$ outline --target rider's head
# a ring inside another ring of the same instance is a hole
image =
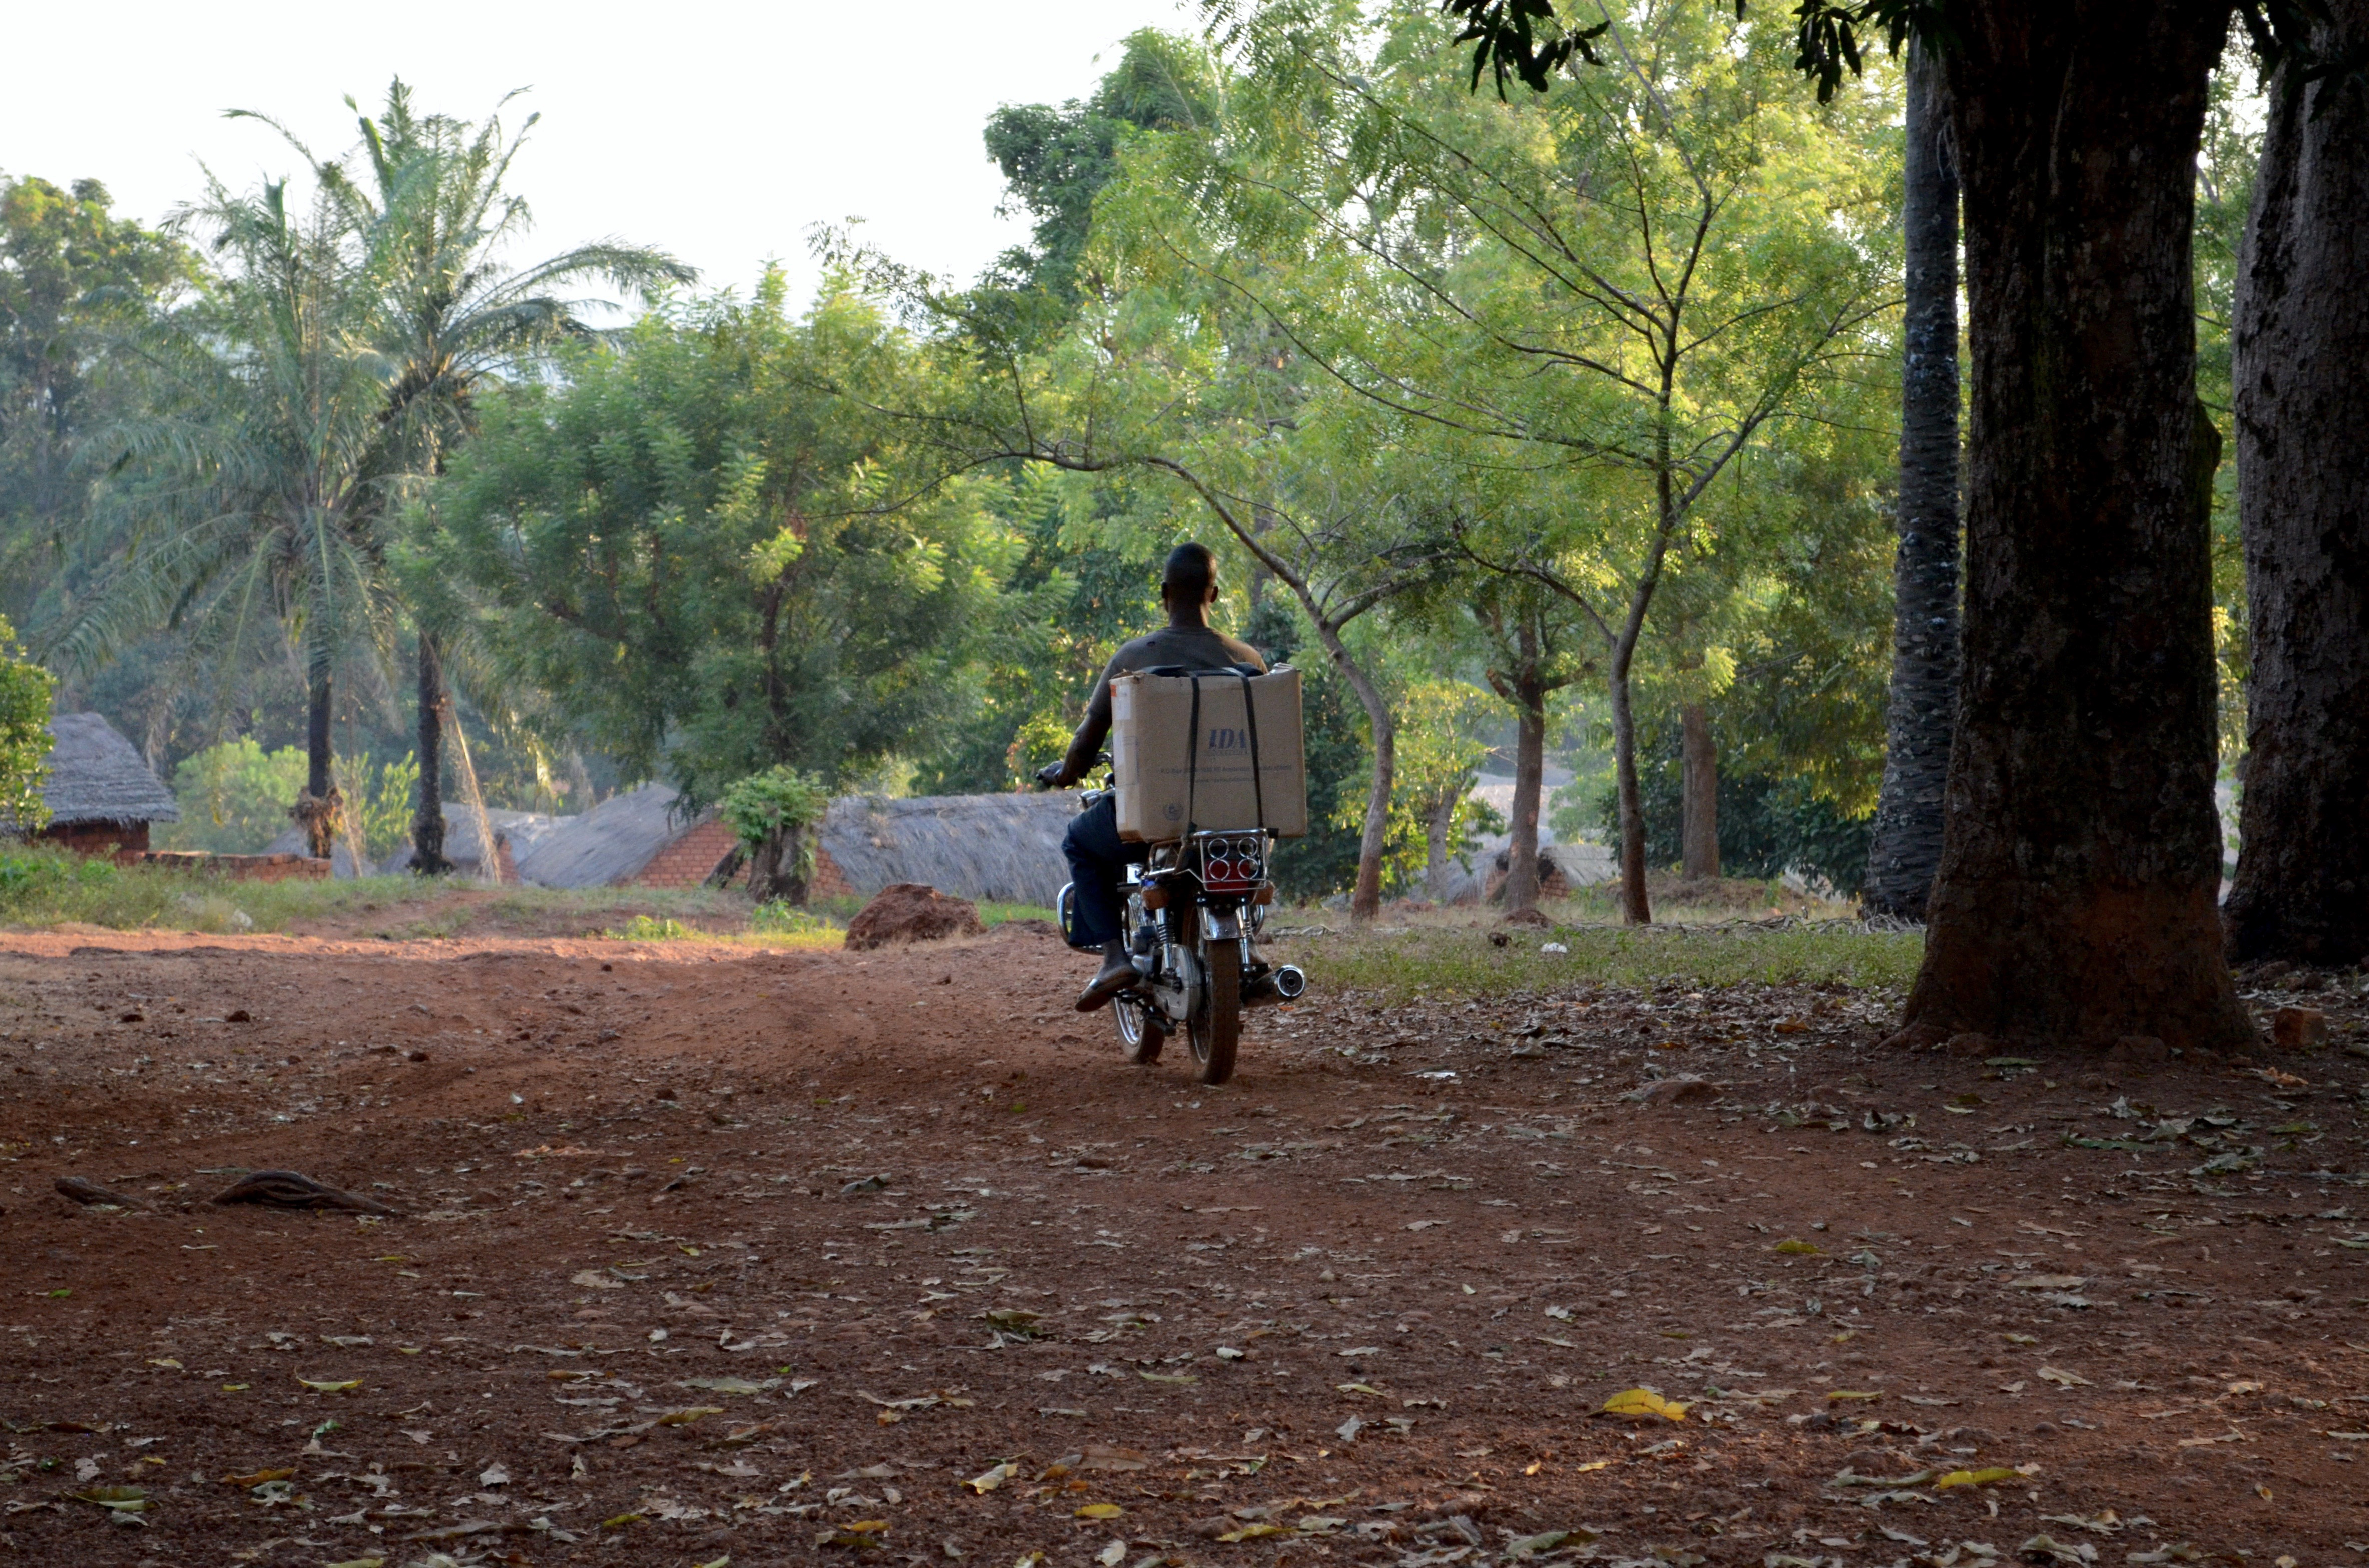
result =
[[[1166,558],[1161,589],[1162,602],[1171,609],[1197,608],[1214,602],[1217,597],[1216,560],[1212,552],[1199,542],[1189,542],[1177,545]]]

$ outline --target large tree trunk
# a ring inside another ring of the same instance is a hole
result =
[[[2146,1036],[2180,1047],[2237,1047],[2252,1036],[2223,959],[2216,901],[2221,851],[2213,798],[2216,730],[2206,500],[2195,399],[2191,247],[2194,170],[2209,73],[2224,41],[2227,0],[2124,0],[2076,7],[2049,0],[1950,7],[1957,39],[1946,54],[1965,203],[1972,391],[1964,677],[1924,962],[1906,1008],[1905,1038],[1929,1041],[1957,1033],[2090,1044]]]
[[[424,628],[419,633],[418,696],[418,801],[414,828],[415,873],[421,876],[445,875],[455,869],[445,854],[446,839],[442,784],[442,733],[447,700],[439,645],[434,635]]]
[[[1923,921],[1943,840],[1943,800],[1956,708],[1959,674],[1959,397],[1956,299],[1959,187],[1950,139],[1942,68],[1928,47],[1912,44],[1908,78],[1904,177],[1905,308],[1894,648],[1883,778],[1871,840],[1863,909],[1869,913]]]
[[[1507,916],[1536,910],[1539,889],[1539,819],[1541,798],[1546,722],[1544,688],[1535,670],[1535,640],[1526,635],[1526,653],[1533,654],[1531,664],[1507,683],[1516,705],[1516,738],[1514,787],[1509,823],[1508,873],[1503,888]]]
[[[1616,648],[1608,685],[1615,746],[1616,795],[1619,824],[1621,911],[1624,924],[1652,923],[1645,883],[1644,826],[1636,755],[1636,741],[1626,651]]]
[[[2290,57],[2276,74],[2239,280],[2234,352],[2240,496],[2250,614],[2251,658],[2240,858],[2226,912],[2231,957],[2351,966],[2369,955],[2369,97],[2341,74],[2306,86],[2300,62]],[[2369,0],[2329,0],[2326,20],[2314,28],[2314,53],[2341,59],[2369,45]]]
[[[1715,880],[1721,876],[1717,804],[1717,749],[1705,706],[1700,704],[1686,704],[1681,706],[1682,876],[1688,880]]]

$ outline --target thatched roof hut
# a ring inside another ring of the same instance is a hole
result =
[[[679,818],[677,791],[652,783],[614,795],[581,814],[557,818],[522,853],[514,849],[521,880],[531,884],[556,887],[584,887],[632,883],[649,863],[694,825]]]
[[[821,828],[816,892],[868,896],[892,882],[920,882],[964,898],[1050,905],[1067,875],[1059,841],[1077,807],[1076,795],[1065,793],[899,798],[849,796],[831,801]],[[611,798],[581,816],[559,818],[517,857],[521,880],[545,887],[587,887],[623,884],[692,886],[708,875],[732,847],[730,833],[708,813],[686,819],[673,789],[647,784]]]
[[[128,828],[154,821],[177,821],[179,815],[177,798],[130,742],[100,713],[87,712],[54,715],[48,726],[52,738],[48,776],[41,791],[54,829],[86,825]]]
[[[962,898],[1050,907],[1068,876],[1061,838],[1079,810],[1077,795],[1069,792],[893,798],[846,796],[831,801],[822,827],[820,851],[851,891],[866,896],[894,882],[923,883]]]
[[[148,850],[150,822],[177,820],[179,813],[175,796],[131,743],[97,712],[55,715],[48,726],[52,742],[42,795],[50,812],[50,821],[36,836],[83,853],[132,857]],[[0,831],[21,831],[12,818],[0,816]]]

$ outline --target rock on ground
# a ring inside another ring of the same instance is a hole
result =
[[[844,945],[850,950],[865,951],[892,944],[934,941],[955,936],[981,934],[984,930],[972,902],[940,893],[929,885],[905,883],[887,886],[851,921]]]

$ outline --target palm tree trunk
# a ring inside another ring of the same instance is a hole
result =
[[[1894,652],[1884,769],[1862,905],[1867,913],[1922,921],[1942,850],[1942,800],[1956,716],[1959,668],[1959,392],[1956,313],[1959,185],[1948,135],[1946,89],[1940,65],[1924,44],[1912,44],[1906,111],[1904,210],[1906,292]]]
[[[1715,880],[1721,876],[1717,804],[1717,749],[1704,705],[1688,703],[1681,707],[1682,825],[1682,876],[1688,880]]]
[[[327,650],[316,647],[308,662],[308,776],[306,793],[292,808],[291,814],[305,830],[308,854],[316,859],[332,859],[342,802],[335,787],[332,735],[333,669]]]
[[[418,802],[414,827],[415,874],[430,876],[447,874],[454,868],[446,857],[442,780],[443,725],[448,704],[438,638],[423,627],[419,634],[418,697]]]
[[[2369,807],[2369,564],[2360,545],[2369,534],[2369,102],[2344,74],[2311,79],[2306,59],[2294,55],[2277,70],[2239,282],[2235,342],[2240,511],[2247,567],[2251,651],[2240,859],[2224,912],[2234,960],[2274,958],[2324,967],[2355,965],[2369,952],[2369,839],[2358,828]],[[2369,42],[2369,0],[2337,0],[2314,25],[2314,51],[2322,60],[2357,59]]]

